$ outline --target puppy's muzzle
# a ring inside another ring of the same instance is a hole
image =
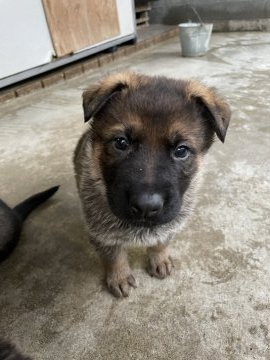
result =
[[[130,200],[130,204],[132,213],[136,218],[143,219],[148,220],[146,219],[151,219],[155,217],[160,214],[163,208],[164,203],[164,199],[163,198],[160,194],[156,193],[142,193],[138,195],[133,195]]]

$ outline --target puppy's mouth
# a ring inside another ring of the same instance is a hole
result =
[[[130,219],[132,220],[128,220],[128,224],[133,226],[135,227],[139,227],[152,228],[157,226],[161,224],[160,222],[155,221],[147,219]]]
[[[131,216],[119,216],[119,213],[117,216],[122,222],[124,224],[129,227],[144,228],[153,229],[170,222],[176,217],[164,217],[164,216],[153,218],[135,218]]]
[[[128,203],[122,203],[121,206],[116,202],[114,198],[108,198],[111,211],[113,212],[115,216],[121,220],[122,224],[127,227],[147,228],[151,229],[173,221],[177,216],[180,209],[179,202],[177,207],[169,202],[169,206],[166,200],[162,203],[162,207],[158,208],[152,206],[152,208],[144,210],[143,208],[135,208]],[[156,202],[154,205],[156,206]]]
[[[115,216],[119,218],[124,226],[127,227],[131,227],[129,226],[140,228],[138,227],[149,228],[153,228],[161,225],[168,222],[168,221],[158,218],[144,218],[142,217],[138,218],[134,217],[127,213],[123,214],[124,213],[120,213],[114,209],[111,209]]]

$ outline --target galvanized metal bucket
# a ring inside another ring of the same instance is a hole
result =
[[[208,51],[209,47],[213,24],[186,22],[188,23],[182,23],[178,25],[180,34],[180,39],[182,51],[182,56],[187,57],[195,57],[204,55]]]

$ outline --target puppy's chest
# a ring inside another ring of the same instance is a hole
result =
[[[177,226],[173,225],[169,226],[158,227],[154,229],[140,228],[133,227],[126,228],[114,226],[107,226],[103,224],[99,229],[96,225],[92,227],[91,220],[87,222],[87,227],[90,237],[94,237],[99,243],[107,246],[120,245],[126,244],[126,245],[149,246],[153,246],[159,243],[165,243],[177,230]]]
[[[114,216],[106,206],[100,206],[98,211],[88,202],[87,203],[89,207],[85,210],[86,224],[89,235],[101,244],[109,246],[126,244],[144,246],[152,246],[158,243],[164,243],[182,227],[183,222],[178,219],[167,224],[165,224],[151,228],[134,226],[125,224]]]

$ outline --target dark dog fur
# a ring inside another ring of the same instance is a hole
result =
[[[7,342],[2,339],[0,339],[0,360],[30,360],[32,359],[28,357],[21,354],[14,346]]]
[[[170,274],[173,266],[167,247],[169,241],[181,228],[194,206],[195,194],[198,186],[203,158],[213,142],[215,133],[223,143],[230,118],[229,106],[213,90],[195,81],[175,80],[162,77],[152,77],[131,73],[121,73],[106,77],[99,84],[92,86],[83,93],[83,102],[85,121],[91,121],[89,130],[81,137],[76,149],[74,159],[77,186],[82,203],[90,240],[94,245],[104,262],[106,273],[106,282],[109,289],[116,296],[126,296],[136,284],[127,260],[126,246],[131,244],[148,246],[149,266],[149,273],[159,278],[163,278]]]
[[[14,248],[19,240],[20,235],[22,228],[24,222],[28,216],[34,209],[47,200],[58,190],[59,186],[56,186],[36,194],[28,198],[21,203],[16,206],[12,209],[5,203],[0,199],[0,263],[7,258]]]

